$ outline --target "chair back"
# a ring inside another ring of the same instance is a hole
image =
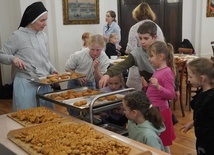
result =
[[[189,48],[178,48],[178,52],[181,54],[187,54],[192,55],[193,53],[193,49]]]
[[[211,41],[211,45],[213,52],[213,57],[214,55],[214,41]]]
[[[180,60],[179,61],[175,61],[176,66],[179,72],[179,74],[180,86],[182,86],[182,82],[183,82],[184,75],[186,68],[186,61]],[[180,90],[182,89],[181,87]]]

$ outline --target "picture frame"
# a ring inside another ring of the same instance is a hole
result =
[[[214,17],[214,0],[207,0],[207,5],[206,16],[209,17]]]
[[[64,25],[79,24],[99,24],[100,20],[99,19],[99,0],[63,0],[63,23]]]

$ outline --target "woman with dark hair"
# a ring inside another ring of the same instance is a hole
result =
[[[121,30],[119,26],[116,22],[116,13],[114,11],[110,10],[109,11],[108,10],[106,14],[106,18],[105,18],[107,23],[104,25],[103,29],[103,33],[104,39],[106,43],[110,40],[109,39],[110,34],[115,33],[118,35],[118,39],[119,38],[117,43],[116,44],[116,48],[120,47],[119,44],[119,43],[121,39]]]

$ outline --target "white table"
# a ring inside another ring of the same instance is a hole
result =
[[[23,128],[23,126],[22,126],[5,115],[0,115],[0,143],[2,144],[11,150],[18,155],[27,155],[27,153],[18,146],[11,141],[7,138],[7,135],[9,131],[21,128]],[[154,155],[170,155],[166,153],[138,142],[130,139],[128,138],[115,133],[102,128],[89,123],[83,121],[76,118],[72,117],[72,121],[73,120],[76,122],[86,123],[92,126],[97,130],[111,137],[115,138],[124,142],[130,145],[140,149],[144,151],[147,150],[151,151],[153,154]]]

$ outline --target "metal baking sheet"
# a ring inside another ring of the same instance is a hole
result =
[[[68,89],[60,91],[49,93],[44,94],[44,96],[50,99],[55,100],[60,102],[64,102],[64,101],[76,99],[81,98],[85,98],[85,97],[87,98],[91,96],[95,96],[93,95],[83,96],[70,99],[63,99],[59,100],[49,97],[55,95],[62,96],[63,93],[67,93],[69,91],[73,90],[77,93],[78,92],[82,92],[88,90],[95,91],[99,91],[99,95],[100,93],[104,93],[104,92],[97,89],[94,89],[94,90],[87,87],[77,87],[79,88],[69,89]]]
[[[43,95],[47,97],[49,95],[55,94],[59,94],[64,93],[70,90],[74,90],[76,92],[84,91],[91,88],[88,87],[76,87],[78,88],[68,89],[64,90],[55,92],[47,93]]]
[[[95,96],[90,96],[88,97],[84,97],[71,99],[62,101],[64,103],[68,105],[73,106],[77,108],[82,109],[89,108],[90,104],[92,100]],[[94,106],[94,107],[106,104],[110,104],[118,101],[122,101],[122,98],[125,96],[121,94],[114,94],[116,97],[116,99],[111,101],[109,101],[106,99],[105,99],[101,101],[99,99],[95,101]],[[87,104],[81,106],[77,106],[73,104],[76,102],[78,102],[83,100],[86,100],[87,102]]]
[[[87,75],[78,73],[77,72],[78,76],[73,78],[70,76],[74,73],[67,72],[63,72],[65,73],[60,73],[59,75],[59,79],[58,77],[57,81],[51,82],[52,81],[48,80],[48,76],[40,77],[39,76],[39,80],[36,80],[32,78],[33,79],[29,79],[32,81],[43,85],[48,85],[56,83],[68,81],[76,79],[85,77]],[[63,76],[66,78],[61,78],[61,76]],[[50,74],[49,76],[51,76]]]

